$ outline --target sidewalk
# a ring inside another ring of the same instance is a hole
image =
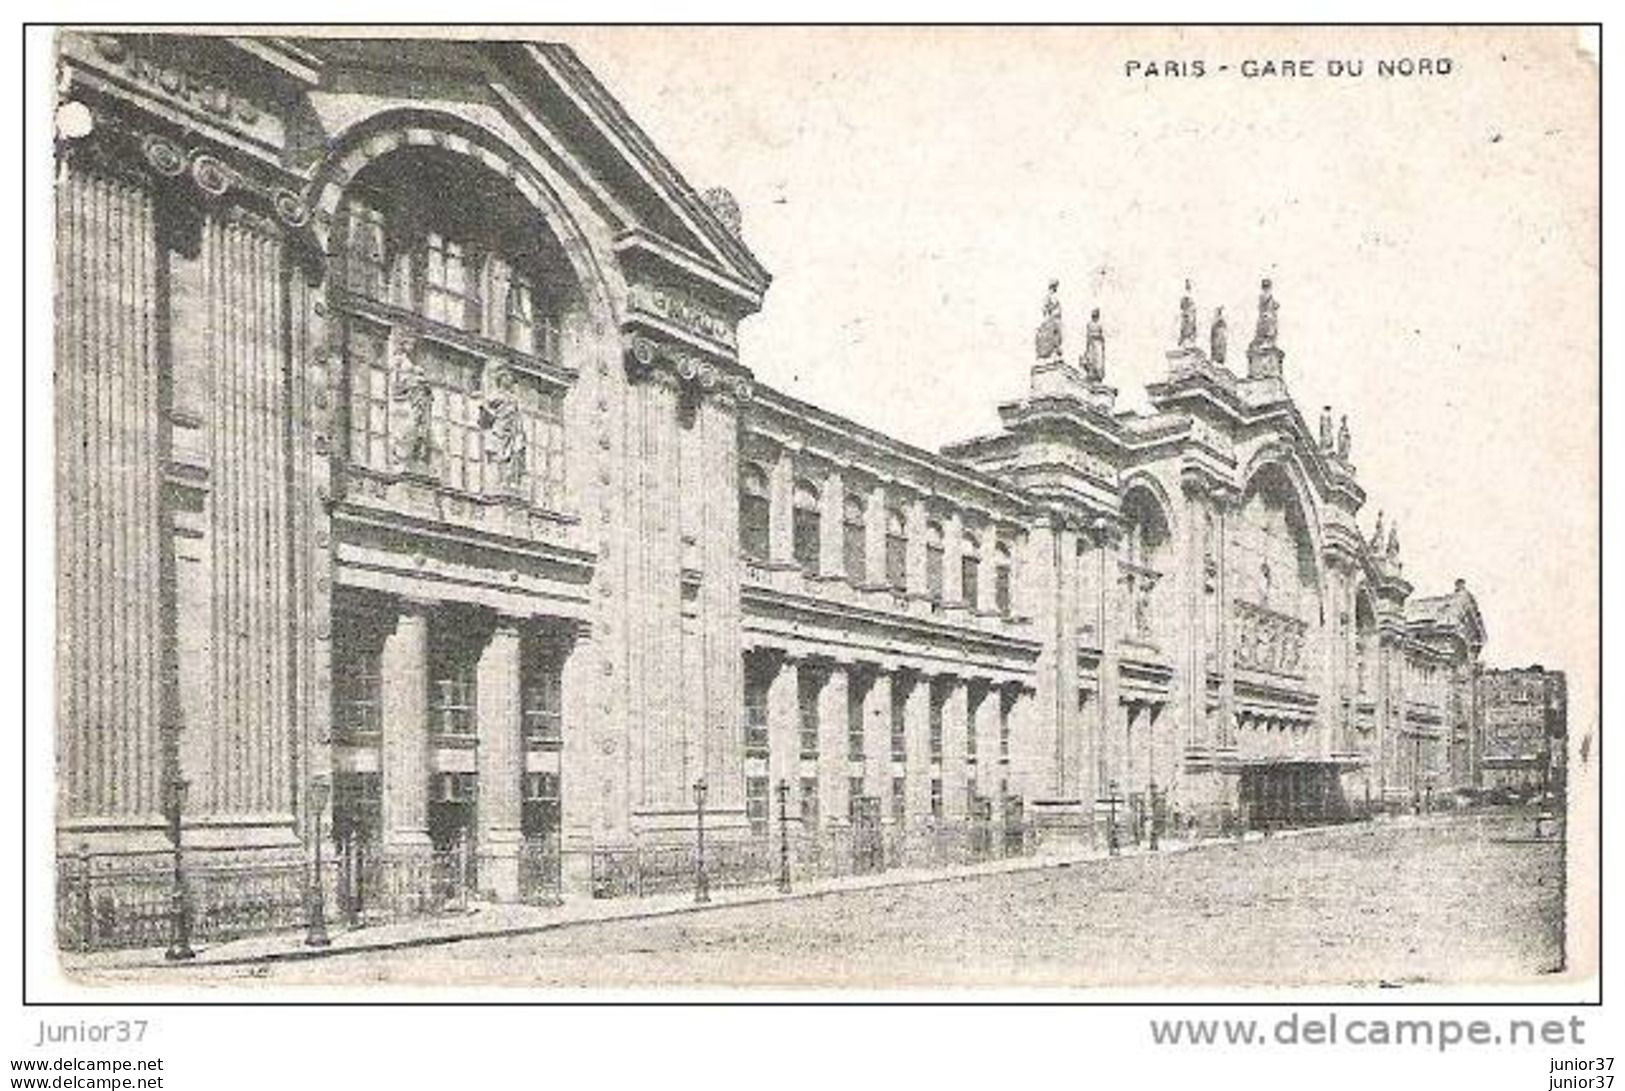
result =
[[[330,927],[330,947],[305,947],[303,929],[267,933],[209,945],[195,944],[197,958],[180,964],[165,961],[162,947],[87,953],[60,951],[61,967],[65,974],[137,968],[184,970],[197,965],[226,966],[300,960],[528,934],[586,924],[645,919],[861,891],[1060,868],[1112,859],[1104,849],[1079,849],[942,868],[903,868],[870,874],[802,881],[789,893],[781,893],[772,885],[712,890],[710,903],[696,905],[692,892],[608,899],[577,895],[554,907],[501,903],[475,903],[467,913],[348,928],[338,925]],[[1295,828],[1271,833],[1272,838],[1349,835],[1373,828],[1371,823],[1357,822],[1344,825]],[[1238,844],[1237,840],[1217,838],[1186,842],[1163,840],[1158,854],[1165,855]],[[1437,825],[1461,816],[1432,815],[1382,819],[1384,826]],[[1142,846],[1124,846],[1120,858],[1155,855]],[[1239,843],[1265,841],[1262,834],[1249,831]]]

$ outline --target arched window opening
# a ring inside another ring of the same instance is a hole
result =
[[[927,524],[926,553],[926,584],[927,594],[932,604],[941,604],[944,591],[944,536],[942,524],[932,521]]]
[[[843,559],[845,572],[849,580],[856,584],[865,582],[867,578],[866,565],[866,546],[867,538],[866,513],[863,501],[858,496],[849,496],[844,499],[843,516]]]
[[[901,593],[907,590],[907,563],[908,539],[906,518],[901,509],[893,508],[887,511],[886,558],[886,576],[888,585],[895,591]]]
[[[1010,547],[1007,543],[1001,542],[995,546],[994,588],[994,607],[1001,616],[1010,617],[1013,611],[1012,582],[1012,555]]]
[[[808,480],[797,480],[794,488],[792,555],[795,562],[808,572],[816,572],[819,566],[821,547],[821,527],[820,494],[818,488]]]
[[[978,608],[980,603],[980,542],[974,534],[966,533],[962,539],[962,549],[960,561],[961,591],[961,600],[973,610]]]
[[[770,543],[770,516],[771,508],[767,475],[757,464],[747,463],[741,470],[740,499],[740,543],[742,552],[750,559],[765,562],[769,559]]]
[[[1123,513],[1126,524],[1124,559],[1120,565],[1122,585],[1126,602],[1127,630],[1129,639],[1147,644],[1156,644],[1159,634],[1157,588],[1164,574],[1164,561],[1171,537],[1167,519],[1155,495],[1142,487],[1130,490],[1124,500]]]

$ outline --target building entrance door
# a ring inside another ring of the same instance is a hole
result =
[[[875,796],[863,796],[853,800],[852,823],[853,869],[858,875],[879,871],[884,868],[884,844],[881,825],[881,800]]]

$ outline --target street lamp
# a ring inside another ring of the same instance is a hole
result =
[[[704,820],[707,786],[705,778],[702,777],[695,782],[693,789],[696,802],[696,838],[695,904],[704,904],[710,901],[708,876],[706,871],[704,843]]]
[[[328,777],[318,775],[311,780],[309,804],[312,810],[313,854],[310,877],[307,888],[307,934],[304,942],[307,947],[328,947],[330,942],[325,919],[325,896],[322,854],[323,828],[323,814],[330,798],[331,786]]]
[[[166,802],[168,814],[169,832],[173,853],[172,879],[169,911],[171,940],[164,957],[170,961],[190,960],[196,956],[189,943],[191,927],[190,908],[186,892],[182,846],[182,823],[188,786],[188,780],[175,774],[168,781]]]
[[[1108,786],[1108,807],[1109,811],[1108,832],[1108,851],[1110,856],[1116,856],[1120,854],[1120,843],[1117,822],[1117,807],[1119,800],[1119,786],[1117,780],[1111,780]]]
[[[1157,789],[1154,780],[1149,780],[1148,785],[1149,837],[1149,850],[1154,852],[1159,850],[1158,829],[1158,804]]]
[[[778,888],[781,893],[791,892],[791,880],[789,851],[787,803],[789,792],[789,785],[787,779],[781,778],[776,787],[779,810],[779,819],[781,832]]]

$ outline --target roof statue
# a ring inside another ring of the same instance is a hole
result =
[[[1035,335],[1035,350],[1037,359],[1041,361],[1059,361],[1062,355],[1062,325],[1061,306],[1058,297],[1059,280],[1051,280],[1043,306],[1043,316]]]
[[[1383,543],[1383,528],[1384,521],[1383,512],[1379,510],[1374,533],[1370,541],[1370,548],[1373,553],[1380,553]]]
[[[1180,300],[1180,310],[1178,344],[1181,349],[1195,349],[1197,338],[1197,322],[1195,305],[1191,295],[1191,282],[1188,278],[1184,283],[1184,293]]]
[[[1387,540],[1386,555],[1391,560],[1397,558],[1399,551],[1399,540],[1397,534],[1397,520],[1390,526]]]
[[[1228,330],[1222,306],[1215,308],[1215,313],[1210,332],[1210,355],[1213,362],[1217,365],[1224,365],[1227,353]]]
[[[1089,321],[1086,328],[1085,347],[1081,363],[1085,378],[1094,383],[1103,382],[1105,377],[1105,347],[1104,334],[1099,320],[1100,312],[1098,308],[1094,308],[1091,312]]]
[[[1273,348],[1276,343],[1278,328],[1278,303],[1272,295],[1272,282],[1268,277],[1261,280],[1261,290],[1258,306],[1258,319],[1252,344],[1254,348]]]
[[[1343,414],[1340,419],[1336,442],[1336,452],[1339,459],[1344,462],[1349,462],[1351,450],[1351,435],[1346,414]]]
[[[1333,417],[1331,406],[1323,406],[1323,408],[1319,423],[1319,445],[1322,451],[1327,452],[1332,451],[1334,446]]]

